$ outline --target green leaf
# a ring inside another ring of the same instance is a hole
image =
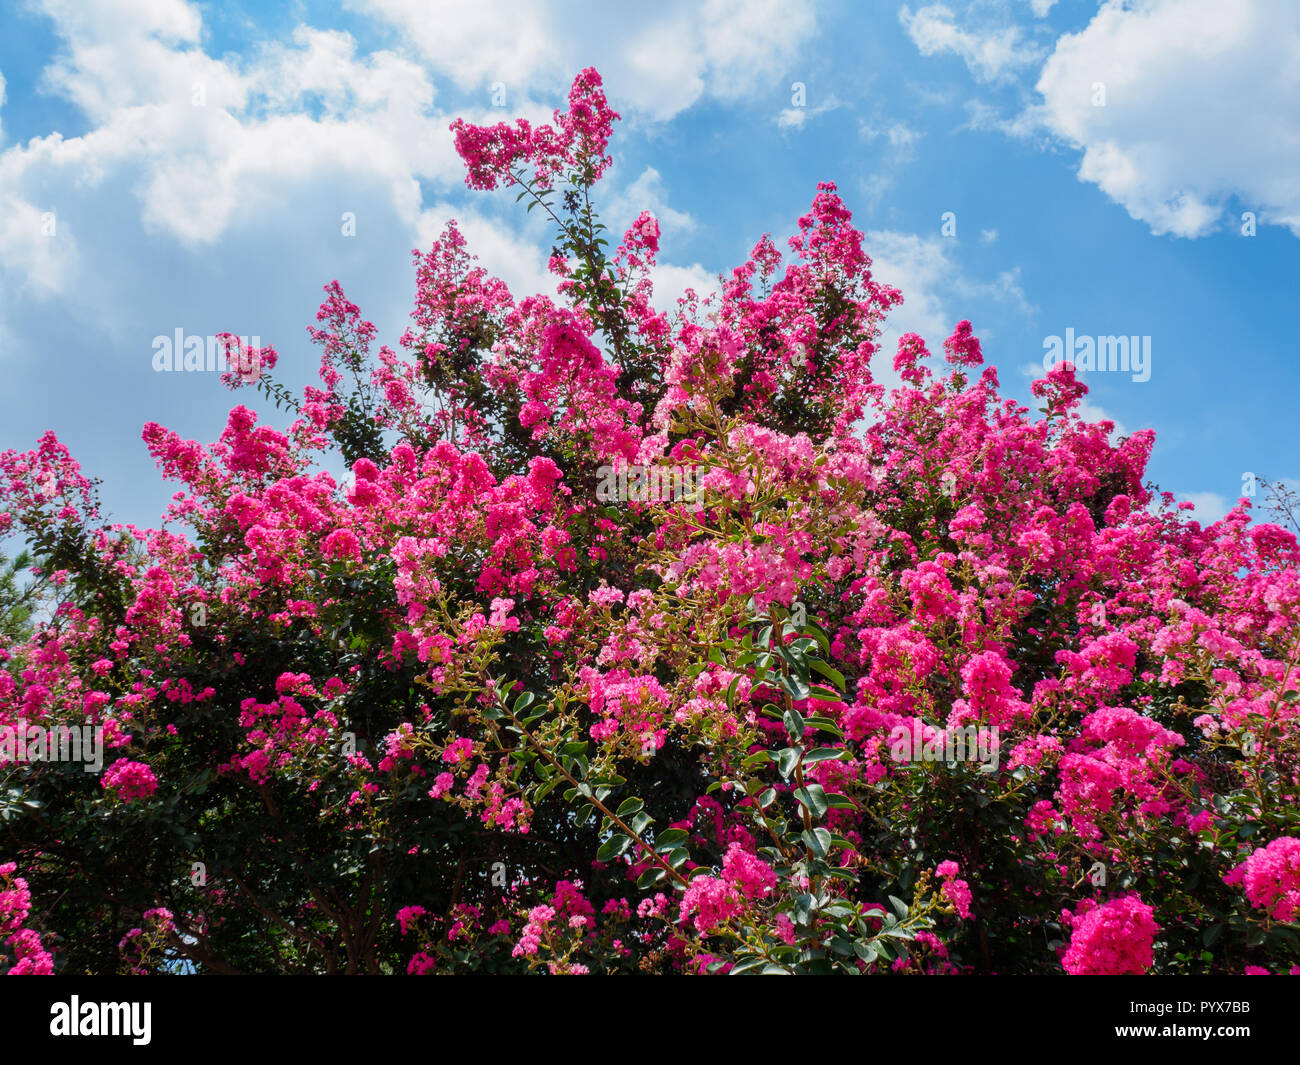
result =
[[[806,830],[801,833],[800,838],[811,851],[820,858],[824,858],[828,856],[832,838],[830,831],[824,828],[819,827],[811,830]]]
[[[843,733],[838,724],[829,718],[821,716],[814,716],[806,718],[806,725],[810,728],[814,728],[819,731],[827,733],[839,739],[843,739]]]
[[[816,625],[810,623],[805,625],[802,631],[815,640],[820,647],[823,654],[829,656],[831,652],[829,637]]]
[[[810,813],[815,817],[819,818],[825,815],[828,809],[827,795],[821,785],[811,784],[806,787],[797,789],[794,793],[796,800],[809,809]]]
[[[655,837],[655,850],[665,850],[673,848],[689,839],[689,834],[686,830],[670,828],[657,833]]]
[[[598,848],[596,856],[597,862],[608,863],[624,854],[633,841],[629,837],[618,832]]]
[[[818,659],[810,659],[809,663],[812,668],[830,680],[835,688],[842,693],[846,687],[846,681],[843,674],[828,664]]]
[[[799,761],[801,752],[797,749],[787,747],[778,752],[777,758],[778,762],[778,770],[783,778],[789,778]]]
[[[617,816],[624,819],[640,811],[644,808],[644,802],[640,798],[634,797],[629,797],[622,802],[616,811]]]
[[[797,739],[802,738],[805,728],[805,724],[802,716],[797,710],[791,709],[785,712],[782,717],[782,721],[792,738]]]
[[[805,753],[804,764],[809,765],[825,761],[842,759],[849,753],[846,748],[820,747]]]

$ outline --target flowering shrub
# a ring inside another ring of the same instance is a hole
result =
[[[58,588],[51,615],[0,644],[0,726],[90,722],[104,729],[105,772],[0,755],[0,971],[158,971],[185,959],[202,972],[1166,972],[1284,971],[1297,963],[1300,551],[1291,532],[1250,518],[1248,500],[1206,529],[1143,481],[1153,433],[1118,439],[1078,415],[1085,390],[1067,364],[1033,384],[1037,413],[1004,396],[969,322],[960,322],[936,359],[914,333],[898,342],[895,389],[872,378],[884,316],[903,296],[880,282],[835,185],[822,183],[783,252],[765,235],[714,295],[655,305],[659,223],[643,212],[612,251],[593,204],[615,122],[595,70],[585,70],[552,123],[453,127],[472,189],[507,189],[554,222],[557,296],[518,296],[476,264],[454,223],[416,261],[413,321],[394,352],[333,282],[310,335],[321,348],[320,385],[295,396],[274,380],[275,351],[235,351],[227,385],[254,388],[292,413],[281,428],[241,404],[216,442],[203,446],[150,422],[143,441],[178,491],[157,530],[103,522],[92,483],[52,433],[31,452],[0,454],[0,532],[23,536]],[[620,463],[699,470],[696,498],[611,504],[596,497],[597,470]],[[993,759],[891,757],[895,728],[925,741],[965,727],[997,731]]]

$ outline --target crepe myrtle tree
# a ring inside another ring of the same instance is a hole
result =
[[[937,360],[914,333],[897,342],[893,388],[873,379],[883,319],[902,295],[878,281],[837,187],[823,182],[783,251],[766,235],[712,294],[656,305],[652,279],[661,233],[643,212],[614,245],[594,207],[616,115],[589,68],[549,124],[452,125],[470,187],[507,196],[550,219],[556,293],[518,297],[476,263],[454,222],[415,260],[416,306],[397,353],[332,282],[310,336],[321,347],[320,384],[295,394],[274,379],[275,353],[226,337],[230,387],[253,387],[286,415],[236,406],[220,439],[204,446],[150,422],[143,442],[179,490],[156,530],[105,522],[89,479],[52,433],[31,452],[0,455],[0,533],[26,539],[60,598],[48,617],[4,632],[0,661],[0,972],[279,973],[896,973],[1283,972],[1300,962],[1300,828],[1297,824],[1297,539],[1276,525],[1251,521],[1248,498],[1207,529],[1143,481],[1153,433],[1123,437],[1078,415],[1085,389],[1065,364],[1032,385],[1036,410],[1004,397],[968,321],[959,322]],[[597,470],[622,465],[692,467],[696,493],[670,500],[597,498]],[[103,732],[105,769],[28,756],[26,727],[89,722]],[[947,743],[958,729],[982,737],[981,758],[958,756]]]

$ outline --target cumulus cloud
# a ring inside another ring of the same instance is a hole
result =
[[[358,59],[349,36],[299,27],[288,45],[271,46],[245,68],[207,57],[196,45],[197,17],[186,4],[157,1],[151,5],[124,5],[122,23],[53,1],[47,8],[65,37],[66,50],[44,76],[47,86],[79,105],[95,123],[87,135],[66,139],[55,132],[0,154],[0,189],[28,210],[12,213],[0,241],[0,265],[29,270],[33,252],[13,230],[27,231],[39,195],[65,209],[68,236],[97,228],[95,199],[124,183],[139,204],[142,230],[196,249],[218,243],[230,228],[294,199],[294,190],[315,183],[319,175],[353,175],[380,188],[384,197],[412,221],[419,207],[419,177],[451,179],[458,171],[443,118],[432,113],[433,88],[425,71],[388,51]],[[305,113],[309,98],[318,115]]]
[[[1036,84],[1043,101],[1027,113],[1024,128],[1044,129],[1082,152],[1077,176],[1095,185],[1156,233],[1197,238],[1225,224],[1231,202],[1257,214],[1259,222],[1287,226],[1300,237],[1300,111],[1300,7],[1287,0],[1244,0],[1230,5],[1213,0],[1144,0],[1129,4],[1108,0],[1083,30],[1060,37]],[[1104,106],[1096,106],[1097,86],[1104,87]]]
[[[488,4],[467,4],[452,0],[350,0],[350,6],[395,26],[431,67],[448,72],[464,90],[499,83],[524,94],[561,87],[596,54],[605,84],[626,108],[653,120],[669,119],[706,95],[729,101],[783,88],[790,67],[816,29],[815,9],[807,0],[752,0],[738,19],[735,6],[722,0],[676,0],[644,6],[576,4],[570,0],[501,0]]]
[[[899,17],[907,33],[923,55],[927,56],[948,52],[959,56],[979,81],[994,82],[1008,78],[1020,68],[1033,64],[1042,56],[1038,47],[1026,39],[1021,29],[1014,25],[971,28],[959,26],[953,11],[943,4],[931,4],[913,11],[906,5],[902,7]]]

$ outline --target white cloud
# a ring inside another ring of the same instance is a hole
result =
[[[43,0],[64,46],[44,74],[43,87],[75,104],[92,123],[84,137],[49,135],[0,153],[0,193],[7,207],[0,222],[0,266],[18,283],[45,293],[73,284],[74,238],[97,228],[92,201],[124,186],[139,200],[142,230],[194,249],[216,246],[231,229],[275,213],[279,204],[298,203],[325,173],[376,191],[413,230],[420,229],[421,180],[458,186],[462,172],[446,127],[450,116],[437,111],[431,71],[390,50],[359,56],[349,34],[298,26],[288,43],[266,44],[245,58],[212,58],[202,50],[199,8],[179,0],[110,0],[90,6],[67,0]],[[658,95],[654,82],[633,77],[628,61],[614,71],[633,91],[633,104],[659,117],[689,105],[705,91],[732,99],[775,75],[814,28],[810,6],[764,2],[747,14],[744,33],[728,25],[735,13],[719,0],[712,0],[701,10],[683,4],[645,14],[633,48],[646,48],[660,30],[677,46],[659,55],[658,73],[673,83],[668,95]],[[552,39],[568,39],[575,53],[584,47],[565,4],[410,4],[400,0],[369,0],[365,8],[400,25],[431,68],[469,86],[489,77],[515,85],[540,75],[568,81],[578,62],[548,47]],[[666,205],[658,172],[648,168],[625,194],[643,200],[668,227],[686,230],[693,224],[689,216]],[[587,31],[618,59],[629,34],[602,34],[597,24]],[[40,238],[39,219],[44,210],[59,210],[59,241]],[[510,111],[544,118],[550,113],[519,93]],[[692,71],[682,82],[682,63]]]
[[[960,57],[978,80],[986,82],[1000,81],[1010,76],[1018,68],[1033,64],[1042,56],[1038,48],[1026,40],[1020,28],[1015,25],[969,29],[958,26],[953,11],[942,4],[932,4],[920,8],[914,13],[905,4],[900,11],[899,18],[907,32],[922,54],[928,56],[943,52],[950,52]]]
[[[687,266],[660,263],[651,271],[651,279],[654,289],[653,304],[658,309],[669,313],[670,317],[677,308],[677,301],[684,295],[687,288],[692,288],[702,301],[710,294],[718,291],[718,278],[697,262]]]
[[[869,204],[874,207],[888,190],[895,185],[903,169],[916,158],[916,146],[925,134],[900,121],[878,124],[863,120],[859,125],[859,134],[868,144],[881,139],[886,145],[880,158],[872,164],[872,172],[860,180],[859,184]]]
[[[1043,18],[1047,16],[1052,8],[1055,4],[1057,0],[1030,0],[1031,9],[1034,15],[1039,18]]]
[[[958,270],[937,238],[923,238],[918,235],[889,230],[872,230],[865,235],[865,248],[873,260],[872,273],[876,280],[901,289],[905,302],[890,313],[885,336],[891,341],[883,347],[892,360],[898,335],[914,331],[933,345],[948,335],[955,323],[943,305],[941,293],[949,290]]]
[[[1195,492],[1189,493],[1174,494],[1179,501],[1186,501],[1195,504],[1195,518],[1204,526],[1209,526],[1226,515],[1233,504],[1220,494],[1211,492]]]
[[[123,179],[139,201],[144,232],[167,236],[193,248],[216,244],[230,227],[295,198],[291,190],[312,184],[320,173],[357,175],[378,183],[392,203],[413,221],[419,206],[418,177],[453,179],[459,171],[443,117],[432,114],[433,88],[425,73],[409,61],[384,51],[359,60],[347,35],[298,28],[290,45],[272,45],[244,69],[210,58],[189,45],[199,30],[180,4],[127,5],[122,25],[52,0],[48,7],[66,38],[66,52],[44,75],[50,89],[77,103],[95,123],[85,136],[66,139],[54,133],[0,154],[0,189],[34,209],[39,195],[55,210],[66,205],[73,230],[95,225],[89,211],[76,212],[96,188]],[[13,215],[0,239],[0,265],[29,269],[33,249],[15,244]],[[301,111],[309,95],[322,114],[316,118]],[[148,75],[118,77],[121,69],[150,71]]]
[[[830,96],[823,102],[813,107],[801,106],[794,106],[781,110],[776,117],[776,124],[783,129],[802,129],[808,120],[843,106],[837,98]]]
[[[865,121],[859,125],[859,133],[865,140],[870,141],[883,137],[895,151],[905,155],[908,159],[912,158],[915,145],[923,138],[924,134],[901,121],[894,121],[886,125],[876,125]]]
[[[997,241],[1000,232],[995,228],[988,228],[986,229],[981,229],[979,236],[979,243],[982,245],[991,245]]]
[[[985,286],[986,290],[1000,301],[1013,307],[1020,313],[1026,315],[1036,314],[1039,309],[1027,299],[1020,281],[1021,268],[1017,266],[1012,269],[999,272],[992,284]]]
[[[554,78],[573,77],[556,49],[555,7],[523,0],[495,0],[479,3],[465,3],[460,0],[349,0],[348,7],[379,17],[399,28],[404,38],[436,69],[450,75],[462,89],[470,89],[501,81],[509,92],[540,76]]]
[[[61,226],[57,211],[50,211],[4,191],[0,182],[0,270],[7,261],[21,264],[21,270],[15,270],[10,280],[15,295],[44,297],[63,288],[74,271],[78,260],[77,241],[66,219]],[[0,297],[0,310],[5,305]]]
[[[890,312],[880,343],[881,349],[872,367],[877,380],[888,385],[899,380],[891,367],[899,336],[912,331],[923,337],[935,358],[942,358],[942,344],[960,319],[971,319],[978,336],[980,332],[978,307],[993,304],[1008,305],[1025,314],[1032,311],[1020,287],[1018,270],[1002,272],[991,283],[966,277],[949,253],[953,242],[940,237],[927,237],[891,230],[872,230],[865,234],[864,247],[873,262],[872,273],[874,280],[900,289],[905,302]],[[1001,361],[991,349],[986,349],[986,362],[996,365]]]
[[[1155,233],[1195,238],[1222,226],[1231,199],[1257,214],[1260,222],[1284,225],[1300,237],[1300,67],[1300,6],[1288,0],[1245,0],[1227,5],[1215,0],[1144,0],[1127,4],[1108,0],[1084,30],[1060,37],[1036,84],[1043,102],[1026,114],[1023,128],[1043,128],[1083,152],[1078,171],[1079,180],[1092,182]],[[1095,83],[1104,84],[1106,106],[1093,106]]]
[[[643,210],[648,210],[660,222],[661,236],[690,233],[696,226],[695,219],[687,212],[677,210],[669,205],[667,191],[661,174],[655,167],[647,166],[638,177],[623,189],[612,195],[606,194],[602,206],[602,219],[615,237],[620,237]]]
[[[464,90],[499,82],[518,96],[565,87],[578,68],[594,64],[601,72],[608,92],[620,101],[619,111],[630,110],[653,120],[666,120],[707,95],[730,101],[786,87],[781,81],[816,27],[815,7],[806,0],[752,0],[739,18],[734,4],[713,0],[701,4],[678,0],[641,7],[617,5],[579,5],[561,0],[511,0],[467,4],[452,0],[350,0],[350,5],[395,25],[432,69],[448,72]]]

